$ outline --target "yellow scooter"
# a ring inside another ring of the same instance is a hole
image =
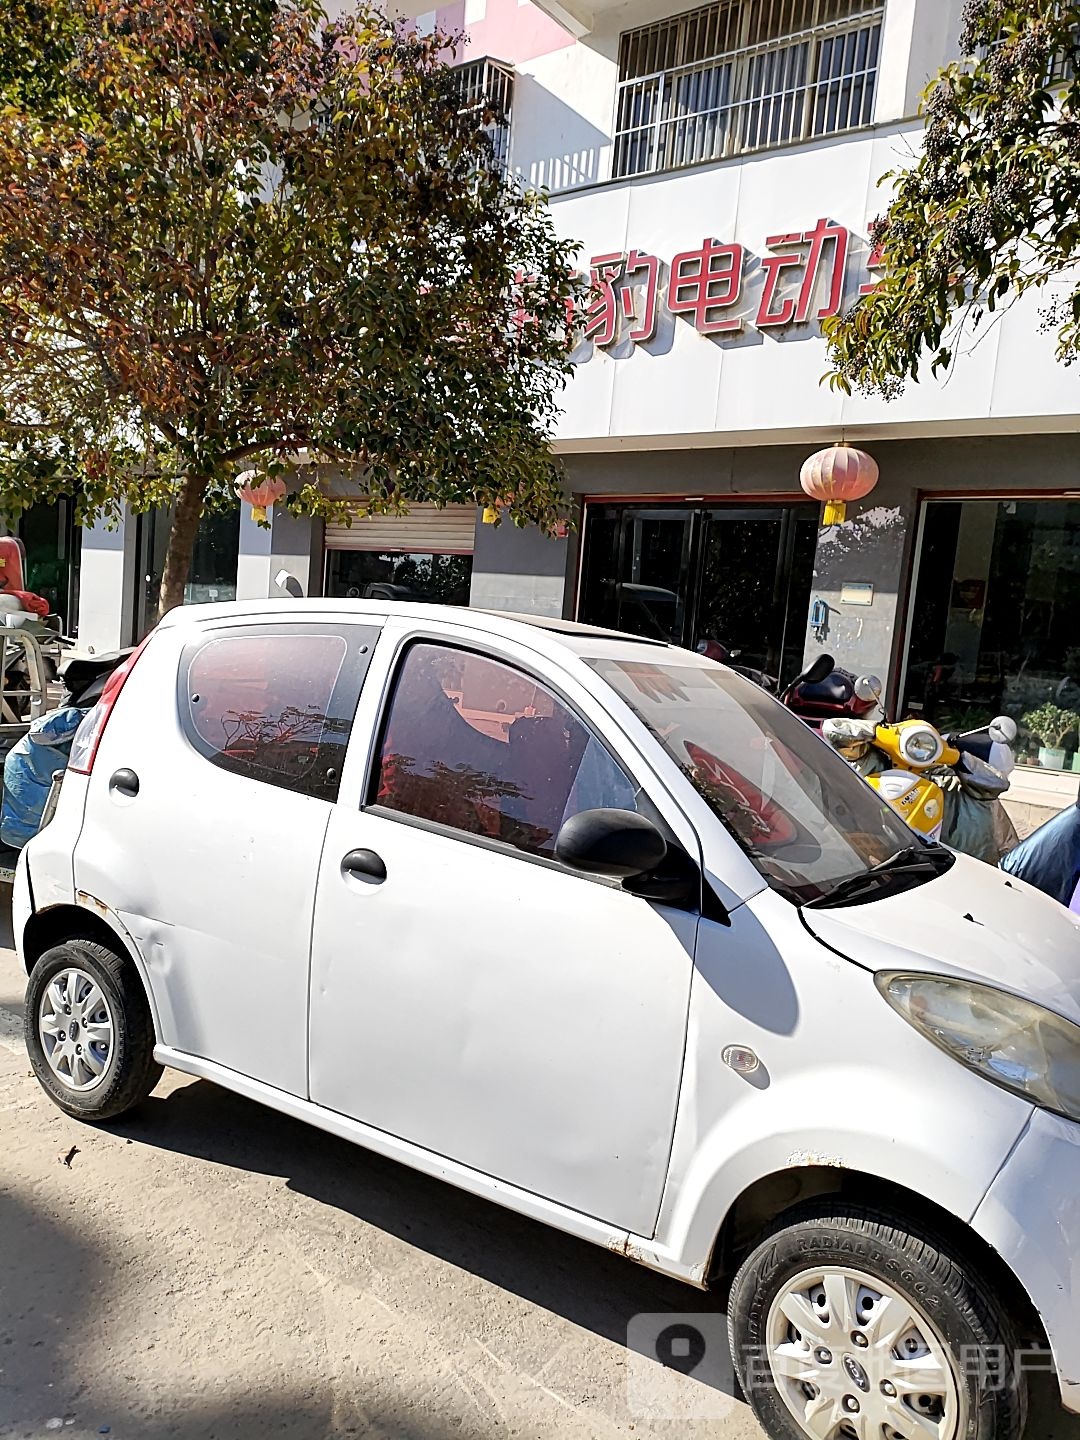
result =
[[[866,779],[915,831],[929,840],[939,840],[945,816],[944,790],[927,772],[934,768],[957,765],[961,760],[961,752],[945,742],[939,732],[925,721],[914,719],[891,724],[875,724],[871,721],[836,718],[825,721],[822,728],[824,738],[863,773]],[[886,768],[877,768],[878,756],[893,763]],[[872,763],[866,764],[876,750]]]
[[[936,728],[920,718],[876,725],[871,721],[834,718],[823,722],[822,736],[850,762],[915,831],[930,840],[939,840],[948,812],[944,790],[930,772],[952,770],[968,793],[985,802],[996,800],[1009,787],[1009,778],[977,753],[986,746],[982,734],[944,738]],[[997,751],[1012,758],[1005,737],[1015,738],[1015,724],[1007,717],[999,717],[990,728],[990,736],[1002,735]]]

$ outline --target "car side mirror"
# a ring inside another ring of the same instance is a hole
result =
[[[667,856],[667,842],[652,821],[638,813],[616,809],[602,808],[584,811],[568,819],[560,829],[555,846],[555,858],[573,869],[617,879],[631,879],[655,870]]]

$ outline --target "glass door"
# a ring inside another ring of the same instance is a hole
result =
[[[34,505],[23,512],[19,519],[17,532],[26,549],[26,589],[48,600],[52,613],[60,616],[63,629],[70,634],[77,621],[77,589],[80,533],[74,524],[74,500],[64,497],[52,503]]]
[[[590,505],[586,515],[579,610],[580,620],[693,648],[704,642],[738,654],[735,662],[786,680],[797,674],[802,662],[817,536],[817,505],[790,503],[697,508],[620,505]]]
[[[588,517],[583,563],[580,617],[583,621],[681,645],[689,643],[689,614],[696,514],[688,509],[602,506]]]
[[[135,643],[141,641],[157,621],[159,595],[168,535],[168,512],[149,511],[136,517],[136,547],[137,567],[134,602],[133,639]]]
[[[795,504],[780,506],[725,507],[704,512],[692,644],[714,641],[730,652],[738,651],[737,663],[787,681],[801,668],[817,535],[817,506]]]

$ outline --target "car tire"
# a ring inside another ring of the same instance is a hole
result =
[[[36,1077],[55,1104],[68,1115],[89,1121],[105,1121],[119,1116],[148,1097],[163,1071],[154,1059],[154,1026],[145,991],[130,961],[97,942],[71,938],[45,952],[33,966],[27,986],[24,1025],[27,1048]]]
[[[919,1428],[909,1410],[938,1425],[941,1440],[1020,1440],[1027,1416],[1026,1378],[1014,1362],[1018,1341],[1002,1305],[968,1262],[931,1229],[886,1213],[833,1200],[810,1204],[784,1216],[741,1265],[731,1288],[727,1319],[732,1358],[743,1391],[770,1440],[805,1440],[812,1435],[906,1437],[914,1433],[934,1435],[934,1428]]]

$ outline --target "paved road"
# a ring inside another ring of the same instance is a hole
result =
[[[107,1434],[121,1440],[261,1440],[267,1437],[391,1436],[411,1440],[504,1436],[593,1440],[696,1434],[714,1440],[762,1440],[762,1433],[726,1382],[722,1364],[698,1379],[664,1367],[655,1359],[655,1322],[633,1317],[691,1310],[720,1343],[720,1320],[696,1293],[200,1082],[168,1076],[136,1118],[99,1131],[68,1121],[45,1100],[30,1074],[20,1039],[22,976],[0,930],[0,1437]],[[1029,1427],[1029,1440],[1080,1440],[1080,1429],[1043,1396]]]

